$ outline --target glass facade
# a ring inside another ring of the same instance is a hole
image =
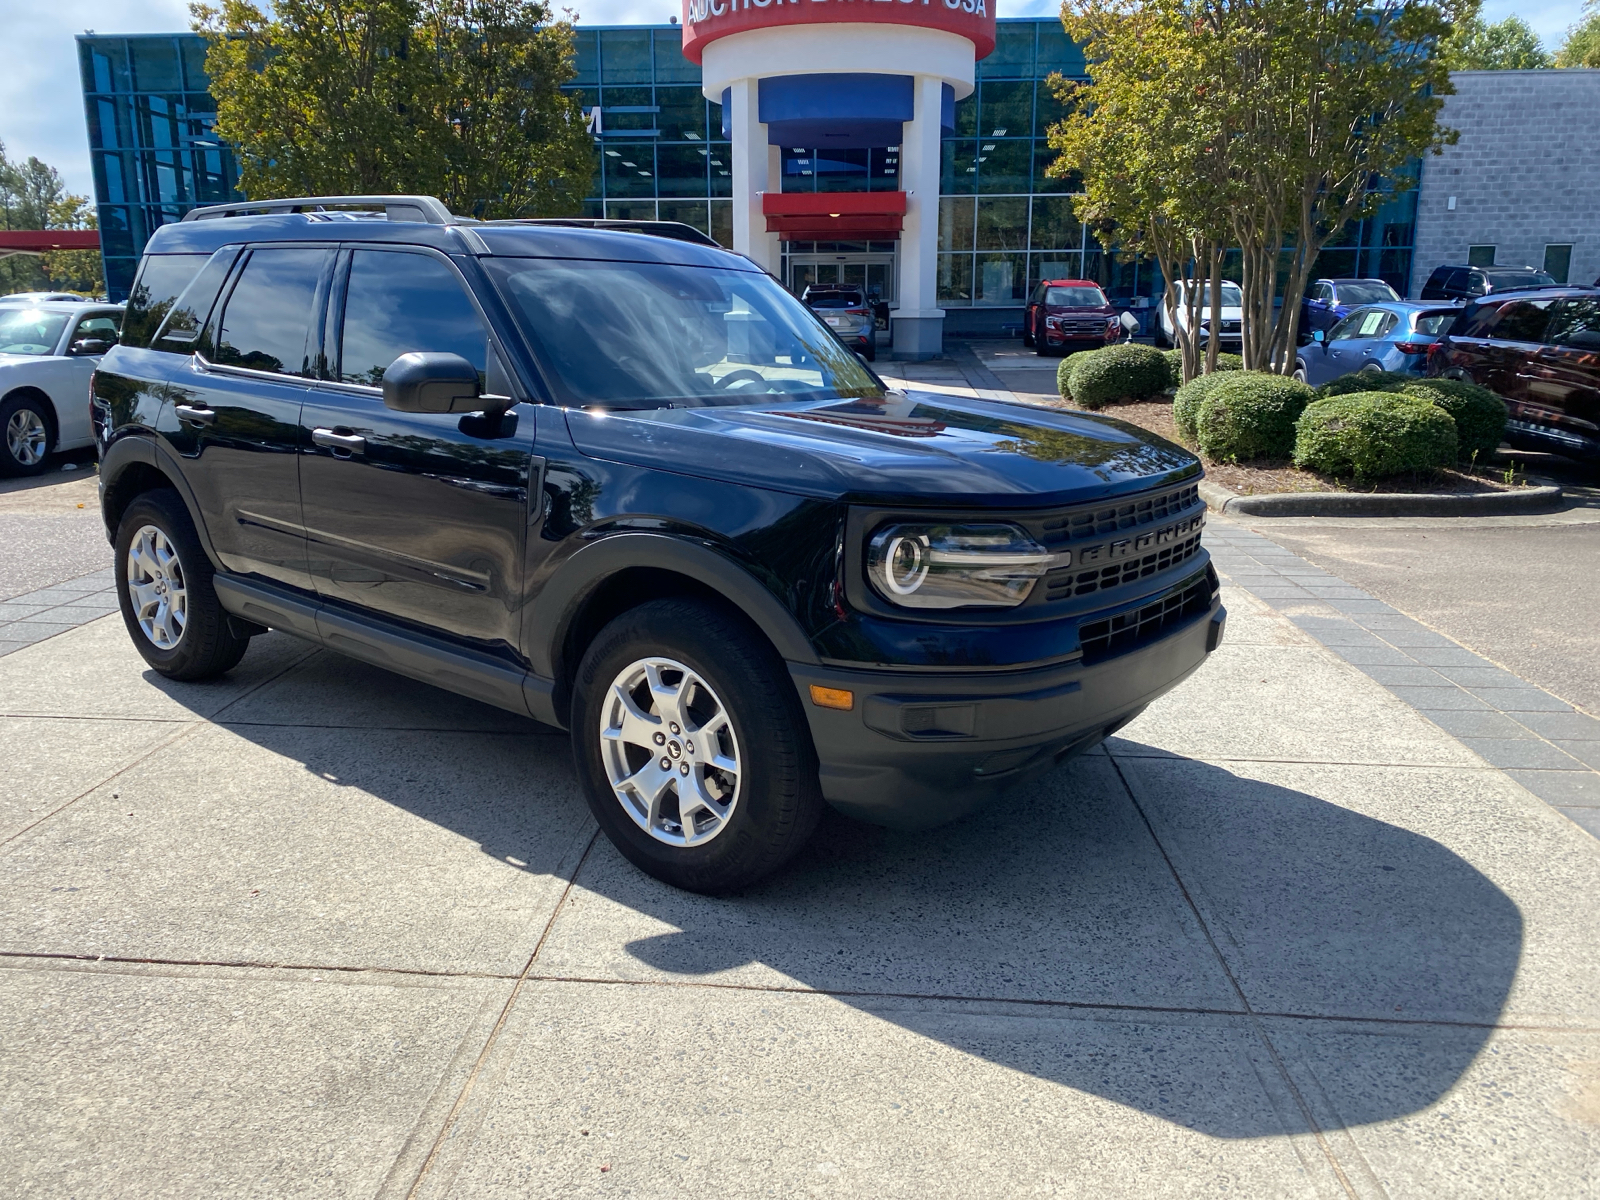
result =
[[[1045,79],[1053,73],[1082,79],[1084,58],[1054,18],[1000,20],[995,52],[977,66],[976,92],[956,105],[955,128],[943,137],[938,245],[938,303],[951,313],[951,330],[994,328],[1011,321],[1038,279],[1071,277],[1097,279],[1119,302],[1160,293],[1161,281],[1152,261],[1100,245],[1072,212],[1073,178],[1049,178],[1048,127],[1065,115]],[[232,154],[211,135],[215,107],[206,91],[203,38],[181,34],[138,37],[79,36],[80,62],[110,293],[124,297],[148,231],[197,205],[237,198]],[[683,56],[678,25],[583,27],[576,32],[576,76],[568,88],[595,117],[595,178],[583,211],[587,216],[682,221],[731,244],[731,145],[722,136],[722,107],[700,95],[700,69]],[[1404,295],[1409,282],[1417,197],[1413,190],[1339,235],[1318,260],[1316,275],[1385,277]],[[783,147],[782,190],[898,190],[898,149],[846,151]],[[895,243],[790,243],[783,246],[785,276],[796,290],[825,258],[882,275]],[[881,296],[892,300],[892,270]]]

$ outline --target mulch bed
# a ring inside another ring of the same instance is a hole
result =
[[[1358,486],[1352,481],[1301,469],[1288,460],[1257,460],[1247,464],[1216,463],[1201,456],[1208,479],[1243,495],[1317,491],[1360,491],[1374,493],[1474,493],[1508,491],[1524,485],[1525,480],[1519,472],[1507,483],[1503,472],[1471,474],[1461,470],[1447,469],[1431,475],[1409,475],[1393,477]],[[1199,453],[1193,444],[1179,435],[1173,420],[1171,399],[1113,404],[1097,411],[1100,415],[1112,417],[1148,430]],[[1068,409],[1078,408],[1064,399],[1059,406]]]

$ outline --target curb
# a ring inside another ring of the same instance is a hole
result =
[[[1534,487],[1505,492],[1426,494],[1326,492],[1283,493],[1245,496],[1207,480],[1199,484],[1200,494],[1212,511],[1232,515],[1269,517],[1346,516],[1392,517],[1440,517],[1508,515],[1550,511],[1561,507],[1565,496],[1559,486]]]

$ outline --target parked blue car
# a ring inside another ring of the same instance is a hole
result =
[[[1299,333],[1302,344],[1311,340],[1315,330],[1328,331],[1357,308],[1372,304],[1399,302],[1401,298],[1388,283],[1380,279],[1336,279],[1316,279],[1307,286],[1302,303],[1299,325]]]
[[[1316,387],[1339,376],[1358,371],[1384,371],[1422,376],[1426,370],[1429,350],[1451,326],[1461,309],[1457,304],[1398,302],[1365,305],[1346,316],[1327,333],[1316,331],[1310,344],[1298,348],[1294,377]]]

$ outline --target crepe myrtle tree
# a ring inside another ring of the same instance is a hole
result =
[[[1242,351],[1246,369],[1292,371],[1301,299],[1320,250],[1349,222],[1369,215],[1413,183],[1407,168],[1414,159],[1456,139],[1437,125],[1438,110],[1452,90],[1439,46],[1459,17],[1475,15],[1478,0],[1065,0],[1062,19],[1069,34],[1086,44],[1090,81],[1075,97],[1077,107],[1051,134],[1062,154],[1058,167],[1083,172],[1085,211],[1115,213],[1120,228],[1150,239],[1162,221],[1186,232],[1201,270],[1213,277],[1210,242],[1238,247],[1243,305]],[[1110,136],[1113,117],[1144,126],[1110,151],[1091,145],[1091,135]],[[1143,243],[1168,271],[1158,240]],[[1197,271],[1192,264],[1168,275],[1169,282]],[[1221,298],[1211,289],[1213,315]]]
[[[489,218],[575,214],[593,174],[593,146],[576,97],[559,90],[573,75],[573,29],[541,0],[275,0],[269,12],[250,0],[191,4],[194,26],[209,42],[206,66],[218,110],[215,132],[235,147],[242,191],[251,198],[350,193],[410,193],[438,195],[454,211]]]

